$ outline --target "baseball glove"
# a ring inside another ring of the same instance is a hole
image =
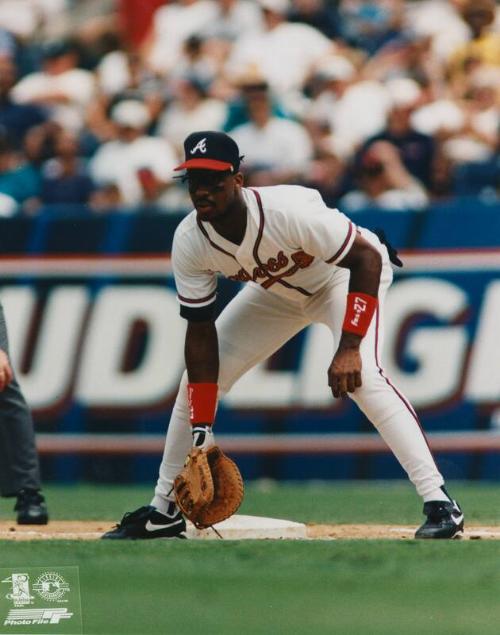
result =
[[[174,490],[177,503],[182,512],[197,528],[202,529],[218,523],[228,518],[234,514],[242,502],[244,491],[242,478],[238,468],[234,462],[222,452],[218,445],[205,450],[198,448],[193,448],[182,471],[176,478],[174,482]]]

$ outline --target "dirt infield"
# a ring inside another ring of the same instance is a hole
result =
[[[98,538],[114,524],[107,521],[51,521],[48,525],[42,526],[37,526],[17,525],[16,523],[7,521],[0,521],[0,540],[41,540],[64,539],[92,540]]]
[[[107,521],[53,521],[45,526],[20,526],[8,521],[0,521],[0,540],[50,540],[57,539],[80,540],[96,540],[113,525]],[[328,524],[311,524],[306,526],[306,535],[308,539],[319,540],[352,539],[413,539],[415,527],[391,525],[359,524],[340,525]],[[500,540],[500,526],[470,526],[465,530],[464,539],[469,540],[487,539]],[[213,538],[217,538],[214,533]]]
[[[313,539],[413,539],[417,526],[377,525],[360,524],[356,525],[319,525],[308,525],[307,530],[307,537]],[[500,526],[471,526],[465,529],[463,538],[467,540],[489,539],[500,540]]]

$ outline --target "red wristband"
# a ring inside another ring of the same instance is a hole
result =
[[[190,421],[192,425],[203,423],[212,425],[215,417],[218,387],[217,383],[188,383],[187,389],[188,391],[188,398]]]
[[[362,337],[366,334],[377,306],[378,301],[376,297],[362,293],[350,292],[347,296],[346,310],[342,330],[356,334]]]

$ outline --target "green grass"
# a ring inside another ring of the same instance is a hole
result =
[[[13,543],[0,541],[0,567],[78,565],[81,579],[84,632],[88,635],[194,635],[201,634],[226,635],[498,635],[500,631],[500,544],[495,541],[422,542],[414,541],[159,541],[123,543],[62,541]],[[407,483],[278,485],[262,482],[248,488],[242,513],[268,515],[305,521],[332,522],[421,523],[421,503]],[[46,491],[53,518],[86,518],[118,520],[123,513],[149,501],[151,487],[81,487],[74,488],[48,487]],[[456,483],[450,488],[464,506],[468,520],[479,523],[500,523],[500,487]],[[12,518],[11,501],[0,501],[3,518]]]
[[[239,513],[284,518],[303,522],[380,523],[417,524],[422,520],[421,511],[422,504],[409,483],[396,481],[384,482],[328,483],[284,484],[268,481],[261,481],[246,487],[245,498]],[[53,519],[82,519],[118,521],[124,513],[147,503],[151,500],[153,490],[151,486],[102,486],[81,485],[72,487],[58,486],[49,486],[44,489]],[[495,485],[468,484],[459,482],[451,484],[450,491],[466,510],[468,521],[476,523],[500,523],[500,487]],[[0,519],[13,519],[13,499],[0,499]]]
[[[164,633],[192,635],[199,633],[264,635],[278,633],[301,634],[416,634],[498,634],[500,621],[498,595],[500,588],[499,547],[493,542],[432,543],[374,542],[297,542],[255,541],[214,543],[156,542],[118,544],[59,541],[34,549],[31,543],[18,543],[5,562],[5,566],[22,566],[78,564],[80,568],[85,633],[94,635]]]

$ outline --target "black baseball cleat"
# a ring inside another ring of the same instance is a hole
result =
[[[176,538],[185,539],[186,524],[185,520],[175,504],[171,501],[167,515],[162,513],[152,506],[144,506],[132,512],[127,512],[123,517],[120,523],[101,537],[103,539],[127,539],[131,540],[161,538]]]
[[[464,516],[461,509],[456,501],[432,501],[424,503],[423,512],[428,518],[419,529],[415,532],[415,538],[420,539],[446,539],[459,538],[463,535],[464,525]]]
[[[44,525],[48,523],[48,512],[46,503],[43,495],[38,490],[30,489],[22,489],[17,494],[17,501],[14,509],[17,513],[17,523],[21,525]]]

